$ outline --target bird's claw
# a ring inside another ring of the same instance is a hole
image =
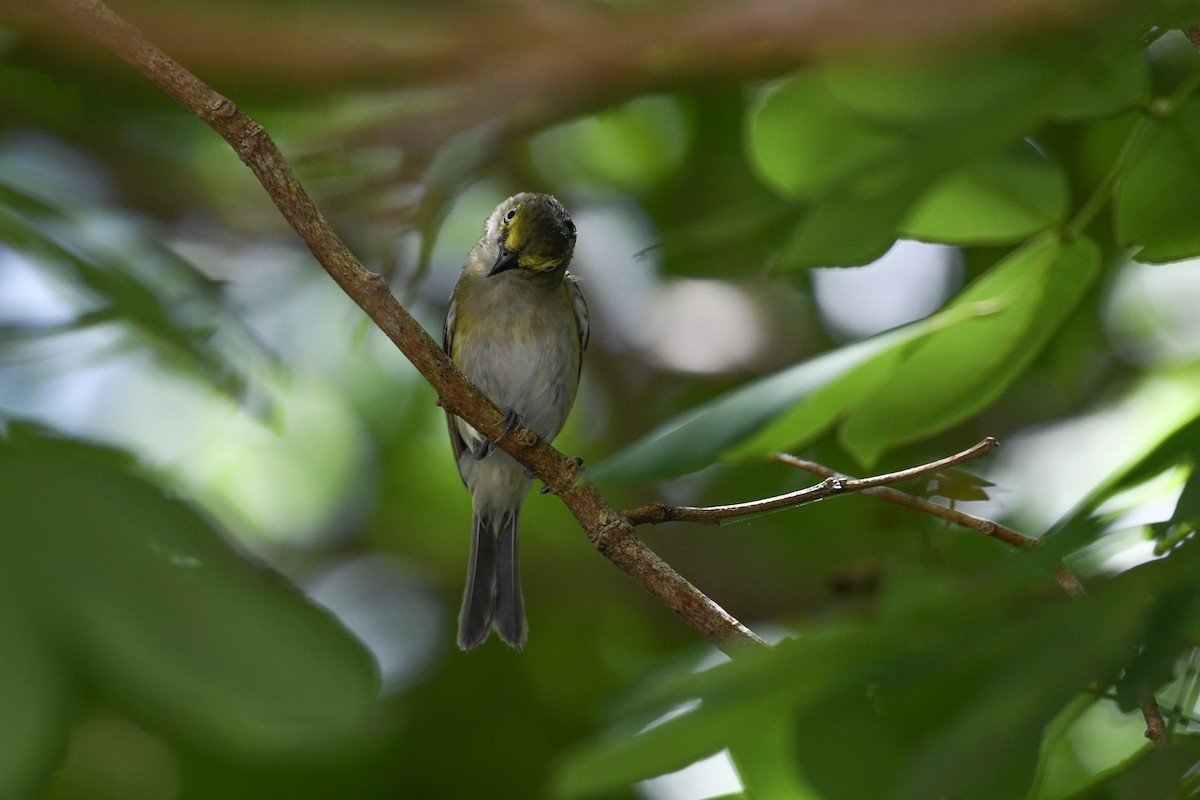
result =
[[[504,408],[502,419],[505,427],[496,439],[483,439],[472,447],[472,454],[475,460],[482,460],[490,455],[496,450],[498,440],[507,435],[521,423],[521,416],[513,408]]]
[[[572,459],[576,466],[583,472],[583,468],[584,460],[580,457],[573,457]],[[544,495],[552,492],[550,485],[545,485],[539,489],[539,494]],[[526,476],[530,478],[535,477],[526,469]]]

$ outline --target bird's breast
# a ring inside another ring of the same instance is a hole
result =
[[[579,335],[566,284],[551,288],[537,285],[521,276],[504,274],[484,279],[458,298],[458,319],[451,356],[465,374],[502,408],[512,408],[543,438],[552,439],[563,426],[577,389],[579,362]]]

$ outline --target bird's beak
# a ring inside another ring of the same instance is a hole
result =
[[[501,244],[499,250],[499,255],[495,263],[487,274],[488,278],[518,266],[518,260],[519,256],[518,252],[510,250]]]

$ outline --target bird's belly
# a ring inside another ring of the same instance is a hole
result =
[[[510,408],[522,417],[523,422],[545,439],[553,439],[564,423],[576,390],[578,366],[569,347],[563,345],[559,336],[542,336],[490,342],[481,348],[477,359],[471,358],[465,352],[462,366],[468,377],[501,408]]]

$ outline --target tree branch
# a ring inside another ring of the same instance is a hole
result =
[[[367,14],[347,14],[335,4],[316,4],[301,14],[281,15],[247,4],[163,3],[152,0],[125,0],[123,6],[153,39],[196,68],[220,77],[260,78],[268,87],[311,88],[314,82],[361,88],[450,88],[460,94],[431,110],[438,117],[451,108],[467,128],[515,105],[592,95],[579,87],[661,88],[686,82],[730,82],[773,77],[830,53],[939,45],[978,47],[980,42],[1031,31],[1049,31],[1102,17],[1123,4],[1122,0],[958,0],[844,0],[797,3],[787,0],[746,0],[683,5],[633,4],[618,11],[605,5],[556,3],[552,0],[529,0],[500,7],[476,0],[447,0],[433,13],[418,4],[380,4]],[[43,4],[19,0],[0,0],[0,14],[52,44],[64,34]],[[461,47],[460,42],[486,42],[488,47]]]
[[[921,497],[885,486],[864,489],[861,493],[928,513],[996,539],[1019,549],[1030,550],[1040,547],[1040,540],[1027,536],[998,523],[971,515],[961,511],[934,503]],[[849,478],[818,463],[801,459],[789,454],[777,453],[772,456],[778,462],[827,478]]]
[[[825,481],[818,485],[775,497],[737,504],[707,507],[674,506],[656,503],[623,512],[623,516],[633,525],[652,524],[680,521],[709,525],[720,525],[731,520],[815,502],[834,495],[856,492],[869,492],[877,488],[943,470],[987,455],[999,447],[996,439],[988,437],[972,447],[950,456],[900,471],[859,479],[839,474],[818,465],[813,465],[824,471]],[[794,457],[778,455],[776,459],[786,463]]]
[[[379,5],[367,18],[343,13],[333,4],[306,6],[304,14],[274,15],[244,4],[162,3],[155,0],[125,0],[151,37],[206,74],[260,82],[272,92],[335,83],[361,88],[414,89],[424,93],[416,103],[392,103],[395,111],[336,138],[339,147],[369,144],[401,149],[404,155],[395,171],[366,190],[421,182],[423,191],[402,202],[390,195],[379,218],[429,231],[444,212],[444,193],[471,176],[457,173],[463,159],[450,156],[443,162],[457,165],[438,177],[449,185],[432,192],[428,166],[448,140],[469,130],[478,143],[470,155],[485,164],[522,135],[640,94],[686,87],[731,86],[741,81],[773,78],[830,55],[931,46],[978,48],[1017,32],[1048,31],[1103,17],[1129,0],[973,0],[819,0],[800,4],[789,0],[627,5],[617,10],[606,5],[530,0],[498,6],[474,0],[448,0],[435,15],[418,4]],[[0,0],[0,17],[53,47],[65,32],[48,8],[71,1]],[[487,47],[462,47],[463,42],[488,42]],[[361,204],[363,187],[353,197]]]
[[[718,648],[730,654],[745,645],[766,646],[762,640],[682,577],[635,536],[631,525],[608,505],[595,488],[583,482],[579,466],[522,425],[506,434],[501,411],[459,371],[435,341],[393,296],[381,277],[368,271],[348,250],[316,208],[265,129],[150,42],[138,29],[123,20],[99,0],[50,0],[66,20],[113,51],[221,135],[251,169],[281,213],[333,280],[361,307],[437,391],[440,405],[491,438],[559,495],[597,549]]]
[[[885,486],[863,489],[862,494],[867,494],[889,502],[922,511],[975,531],[1022,550],[1034,550],[1044,545],[1041,540],[1020,533],[1013,529],[993,521],[973,516],[962,511],[933,503],[923,498]],[[781,463],[830,479],[852,480],[851,478],[814,462],[803,460],[787,454],[775,454],[774,458]],[[1077,596],[1086,592],[1077,578],[1062,563],[1054,567],[1055,580],[1070,595]]]
[[[1154,697],[1150,695],[1140,703],[1140,707],[1147,725],[1144,735],[1153,745],[1157,749],[1162,748],[1166,740],[1166,726],[1160,709]]]
[[[1183,32],[1196,49],[1198,51],[1200,51],[1200,24],[1196,25],[1193,25],[1183,29]]]

